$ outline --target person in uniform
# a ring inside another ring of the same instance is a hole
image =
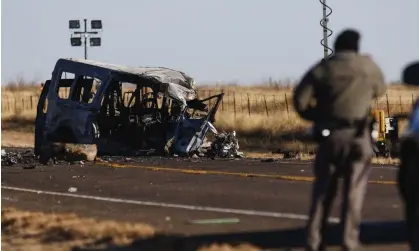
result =
[[[405,134],[401,139],[400,145],[401,145],[400,163],[397,176],[398,188],[401,198],[404,204],[404,214],[407,230],[408,240],[411,250],[419,251],[419,156],[419,100],[418,98],[409,119],[409,124]],[[418,61],[407,66],[403,72],[403,82],[409,85],[415,86],[419,86],[419,61]]]
[[[361,211],[369,175],[371,159],[373,155],[373,149],[371,137],[371,126],[370,117],[372,100],[384,94],[387,89],[381,69],[370,56],[359,54],[359,46],[360,34],[355,30],[349,29],[344,31],[336,38],[334,46],[334,55],[315,64],[303,77],[301,81],[294,90],[293,102],[297,113],[304,119],[313,122],[313,135],[318,144],[314,166],[315,179],[312,190],[312,198],[307,229],[307,250],[324,250],[326,246],[325,239],[325,227],[336,192],[339,178],[343,178],[343,202],[341,216],[341,225],[343,233],[343,250],[353,250],[359,245],[359,225],[361,221]]]

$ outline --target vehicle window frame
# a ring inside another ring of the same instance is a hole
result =
[[[97,93],[100,93],[103,87],[110,77],[98,74],[87,74],[93,71],[85,70],[81,70],[79,65],[71,70],[67,69],[70,67],[62,67],[58,69],[54,83],[54,88],[51,88],[50,91],[53,95],[52,97],[56,103],[70,103],[75,104],[79,106],[95,106],[98,99]],[[88,103],[84,103],[80,101],[72,100],[71,97],[73,94],[77,80],[81,76],[85,76],[100,80],[101,84],[99,88],[93,98],[92,102]],[[69,73],[74,74],[74,78],[72,81],[69,92],[69,96],[67,99],[59,98],[58,91],[60,87],[59,83],[61,79],[63,73]]]

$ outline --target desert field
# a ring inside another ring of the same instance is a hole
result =
[[[312,152],[314,147],[312,144],[303,142],[305,132],[310,124],[298,117],[293,108],[292,101],[293,88],[291,83],[286,83],[279,81],[272,81],[264,83],[248,86],[233,84],[198,85],[198,94],[201,99],[223,92],[225,94],[216,116],[215,127],[222,132],[236,130],[241,147],[247,151],[256,152],[271,152],[281,148],[288,148],[304,152]],[[41,84],[20,84],[2,88],[2,146],[24,146],[33,144],[33,124],[36,113],[36,107],[41,89]],[[383,109],[387,115],[393,116],[397,114],[409,112],[414,102],[419,96],[419,89],[392,82],[389,86],[387,94],[371,103],[374,109]],[[400,131],[402,131],[407,122],[401,120]],[[64,96],[68,95],[64,89]]]

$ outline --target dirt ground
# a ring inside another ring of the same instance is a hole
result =
[[[2,208],[2,250],[12,251],[16,250],[35,251],[67,251],[80,249],[99,250],[111,250],[110,247],[130,244],[134,241],[150,239],[150,250],[172,250],[169,238],[155,231],[153,227],[145,224],[108,221],[80,217],[74,214],[48,214],[40,212],[32,212],[24,211],[14,208]],[[234,247],[228,245],[218,244],[214,244],[209,246],[200,247],[198,251],[255,251],[260,249],[246,244],[244,244]],[[160,234],[162,238],[154,238]]]
[[[34,137],[33,133],[27,132],[6,131],[2,131],[1,136],[1,146],[4,147],[33,147],[34,143]]]
[[[34,143],[34,133],[32,132],[22,131],[2,130],[1,135],[1,147],[33,147]],[[245,151],[246,156],[252,158],[274,158],[281,159],[285,156],[282,154],[277,154],[268,152],[256,151]],[[373,158],[373,164],[399,164],[399,159],[384,158]],[[300,154],[299,157],[302,160],[310,160],[314,159],[314,155],[310,154]]]

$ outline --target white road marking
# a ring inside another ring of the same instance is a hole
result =
[[[77,198],[86,199],[109,202],[131,204],[147,206],[151,206],[167,208],[172,208],[188,210],[197,211],[202,211],[222,213],[228,213],[242,215],[258,216],[267,217],[288,219],[303,220],[308,220],[308,215],[289,213],[271,212],[250,210],[236,209],[224,208],[189,205],[168,203],[147,201],[133,200],[122,199],[96,196],[68,193],[38,190],[7,186],[1,186],[2,189],[24,192],[40,194],[60,196]],[[339,218],[331,217],[328,222],[335,223],[339,223]]]

